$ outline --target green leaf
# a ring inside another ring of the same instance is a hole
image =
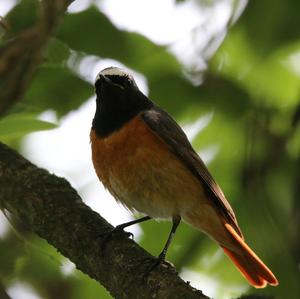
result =
[[[69,57],[71,53],[71,52],[68,46],[64,43],[56,38],[52,38],[49,43],[47,49],[46,54],[45,52],[46,61],[43,66],[54,66],[61,67],[65,66]]]
[[[111,299],[113,298],[103,286],[97,282],[81,272],[77,270],[76,270],[74,274],[74,284],[71,293],[71,298],[76,299],[88,298]]]
[[[31,0],[23,0],[18,4],[9,12],[5,18],[7,23],[9,26],[9,30],[6,37],[10,37],[14,36],[24,30],[29,28],[35,24],[38,17],[38,11],[39,1]]]
[[[32,83],[26,93],[23,102],[30,106],[34,106],[38,110],[42,111],[50,109],[54,109],[57,113],[59,117],[72,110],[77,108],[86,100],[93,95],[93,89],[92,85],[80,78],[66,67],[58,66],[46,66],[44,65],[39,68]]]
[[[252,40],[249,39],[244,28],[241,26],[231,32],[211,62],[211,72],[216,76],[218,76],[224,80],[230,81],[239,88],[245,91],[254,103],[268,107],[276,108],[287,107],[294,107],[298,102],[300,94],[300,85],[299,74],[286,62],[293,53],[297,53],[300,49],[299,42],[288,44],[283,47],[278,49],[263,59],[258,55],[256,50],[253,46]]]
[[[238,27],[245,26],[246,34],[251,42],[252,47],[254,48],[258,56],[266,57],[275,50],[274,49],[278,48],[299,38],[300,34],[299,18],[300,4],[299,0],[288,0],[284,1],[278,0],[266,0],[264,1],[249,1],[244,14],[238,23],[237,22]]]
[[[22,113],[16,114],[11,114],[0,120],[0,141],[6,141],[12,139],[19,138],[29,133],[37,131],[46,130],[52,129],[57,127],[56,124],[44,121],[38,119],[36,114]]]

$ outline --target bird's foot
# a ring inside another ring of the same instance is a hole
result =
[[[119,224],[121,225],[117,225],[112,231],[112,233],[122,233],[126,235],[128,237],[132,239],[134,239],[134,234],[130,232],[124,231],[124,228],[128,226],[127,225]]]
[[[134,237],[133,233],[125,231],[124,232],[124,227],[121,225],[119,225],[109,231],[95,235],[97,239],[101,239],[101,251],[105,253],[106,247],[112,238],[117,235],[121,237],[121,236],[125,236],[129,238],[133,239]]]
[[[105,239],[101,241],[104,242],[104,243],[110,240],[114,234],[126,235],[128,238],[132,238],[133,240],[134,236],[133,233],[125,231],[124,230],[124,226],[121,224],[108,231],[103,233],[97,234],[97,238]]]
[[[154,263],[152,262],[150,266],[146,271],[144,274],[144,279],[147,280],[149,276],[154,270],[160,266],[163,266],[165,268],[173,268],[174,270],[174,265],[171,263],[165,260],[165,256],[162,254],[160,254],[154,262]]]
[[[151,265],[148,271],[149,273],[151,272],[160,265],[164,263],[165,263],[165,256],[161,254],[157,257],[157,258],[155,262]]]

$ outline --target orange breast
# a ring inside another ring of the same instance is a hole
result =
[[[97,175],[104,185],[112,194],[115,198],[131,210],[135,210],[144,213],[153,217],[168,218],[180,214],[185,210],[190,210],[195,204],[199,204],[199,200],[205,197],[201,183],[197,180],[185,166],[169,149],[167,145],[147,127],[143,121],[137,116],[117,131],[105,138],[99,138],[93,130],[91,132],[92,156],[93,162]]]

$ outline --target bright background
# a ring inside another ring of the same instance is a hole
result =
[[[173,115],[181,124],[195,147],[221,185],[234,208],[248,242],[277,275],[280,281],[280,287],[261,290],[252,290],[215,244],[202,234],[185,225],[181,226],[167,257],[180,271],[180,275],[209,296],[219,299],[236,297],[246,292],[273,295],[283,299],[288,292],[290,299],[300,297],[299,253],[299,217],[300,147],[299,110],[300,76],[300,29],[297,25],[299,2],[290,0],[285,2],[268,0],[263,3],[227,0],[188,0],[184,1],[160,0],[95,1],[77,0],[69,7],[68,14],[48,49],[45,63],[39,68],[34,81],[20,104],[0,124],[0,139],[13,146],[32,162],[60,176],[66,177],[78,191],[86,203],[114,225],[130,220],[133,216],[115,202],[98,181],[91,163],[89,132],[95,108],[95,99],[92,84],[98,72],[103,68],[113,65],[127,68],[131,70],[141,90]],[[0,214],[0,280],[12,298],[32,299],[39,298],[78,298],[111,298],[103,288],[75,269],[74,265],[41,240],[27,232],[18,224],[17,234],[4,216]],[[131,227],[135,240],[155,256],[160,252],[170,228],[170,222],[148,223]],[[35,11],[36,0],[1,0],[0,15],[7,16],[13,34],[31,24],[34,19],[29,12]]]

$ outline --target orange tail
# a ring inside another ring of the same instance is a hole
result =
[[[249,282],[252,285],[256,288],[264,288],[268,284],[275,286],[278,285],[278,281],[274,275],[271,271],[257,256],[236,232],[230,224],[226,223],[225,227],[229,233],[233,238],[233,246],[237,249],[236,252],[232,250],[222,246],[223,249],[226,254],[233,262]]]

